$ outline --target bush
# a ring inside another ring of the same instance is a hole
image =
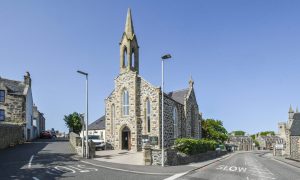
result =
[[[202,139],[196,139],[183,138],[179,139],[176,139],[175,144],[175,149],[176,149],[180,152],[190,155],[192,155],[202,153],[209,151],[214,151],[218,145],[216,141],[212,140]]]

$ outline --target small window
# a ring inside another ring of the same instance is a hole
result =
[[[127,90],[124,90],[123,93],[123,115],[127,116],[128,114],[129,116],[129,94]]]
[[[4,90],[0,90],[0,102],[4,102],[5,100],[5,91]]]
[[[0,121],[4,121],[5,119],[5,111],[2,109],[0,109]]]
[[[151,113],[151,108],[149,99],[147,99],[146,104],[146,113],[147,127],[147,132],[150,133],[151,129],[151,117],[150,119]]]

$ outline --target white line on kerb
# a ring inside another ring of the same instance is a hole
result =
[[[174,175],[163,180],[174,180],[186,174],[186,172],[184,173],[174,174]]]
[[[35,180],[39,180],[39,179],[35,177],[31,177]]]
[[[28,164],[28,168],[31,168],[32,161],[34,157],[34,155],[32,155],[30,159]]]

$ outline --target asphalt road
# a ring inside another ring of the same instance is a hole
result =
[[[68,142],[64,142],[51,140],[39,140],[39,141],[28,143],[0,151],[0,180],[11,179],[27,179],[40,180],[63,179],[75,179],[82,180],[87,179],[91,180],[95,179],[108,180],[157,180],[169,177],[165,175],[154,175],[140,174],[120,171],[87,164],[73,158],[74,154],[72,149]]]
[[[269,154],[265,152],[260,152],[252,152],[238,153],[228,158],[212,164],[197,170],[180,178],[182,180],[276,180],[300,180],[300,169],[275,160],[271,158]]]

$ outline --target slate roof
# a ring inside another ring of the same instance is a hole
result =
[[[290,131],[291,134],[289,135],[294,136],[300,136],[300,113],[295,113],[293,119],[294,117],[294,120],[291,126]]]
[[[20,81],[11,80],[2,78],[0,76],[0,84],[4,83],[2,84],[8,89],[8,93],[10,94],[23,95],[25,88],[26,87],[24,83]]]
[[[92,123],[90,124],[89,125],[88,129],[91,130],[104,130],[105,128],[105,115],[101,117]]]
[[[189,91],[189,88],[181,90],[170,92],[169,91],[168,96],[172,98],[174,100],[182,104],[184,104],[184,102],[185,98]]]

